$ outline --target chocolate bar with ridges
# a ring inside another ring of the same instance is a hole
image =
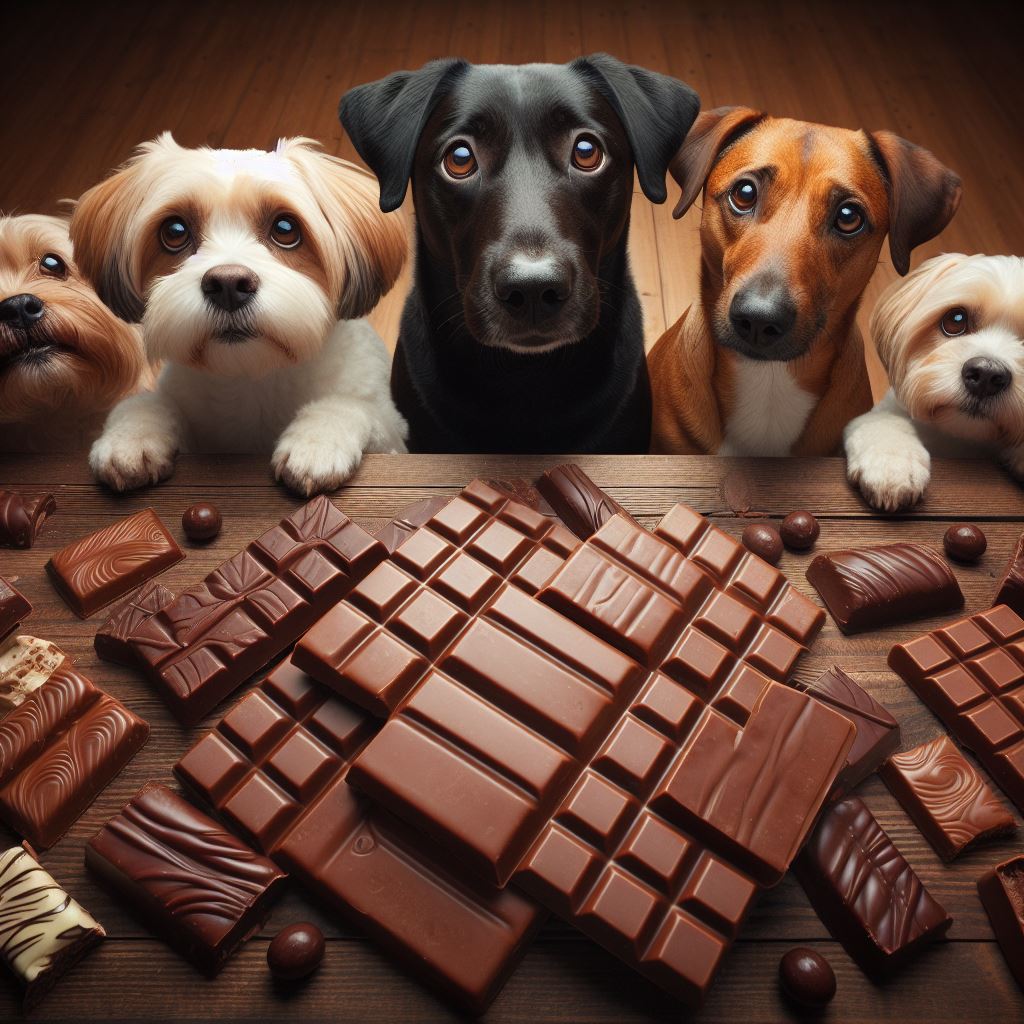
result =
[[[31,548],[47,518],[56,511],[56,502],[52,494],[46,493],[34,494],[28,497],[16,491],[0,489],[0,547]]]
[[[609,519],[618,514],[628,515],[625,509],[600,488],[575,463],[555,467],[541,475],[537,483],[537,489],[567,526],[581,539],[587,539],[603,526]]]
[[[94,648],[98,657],[109,662],[135,667],[139,664],[129,640],[138,627],[153,614],[173,601],[174,593],[158,582],[152,581],[140,589],[135,595],[115,610],[110,617],[98,630],[94,638]]]

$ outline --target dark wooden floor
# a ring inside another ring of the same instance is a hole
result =
[[[906,2],[803,0],[696,0],[521,0],[351,0],[233,0],[229,2],[77,3],[7,0],[0,25],[0,210],[56,210],[59,199],[77,196],[128,155],[137,143],[168,129],[185,145],[270,146],[278,136],[302,134],[321,139],[330,151],[355,157],[335,116],[338,98],[349,86],[450,53],[478,62],[564,61],[597,49],[684,78],[699,90],[705,107],[743,103],[781,115],[869,129],[888,128],[928,147],[963,176],[966,197],[959,214],[941,238],[921,248],[914,261],[941,251],[1024,253],[1024,104],[1020,82],[1020,44],[1024,5],[1012,2],[921,0]],[[682,313],[696,293],[698,209],[679,222],[671,220],[671,203],[656,208],[637,194],[632,227],[633,264],[643,298],[649,344]],[[403,279],[372,318],[392,346],[407,280]],[[886,249],[864,302],[863,321],[882,288],[895,278]],[[870,357],[875,390],[882,388],[881,369]]]

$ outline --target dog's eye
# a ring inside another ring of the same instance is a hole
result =
[[[866,223],[866,217],[860,206],[851,202],[847,202],[840,205],[835,216],[835,227],[840,233],[849,236],[854,235],[861,231]]]
[[[40,267],[45,273],[61,278],[67,277],[67,267],[62,258],[52,253],[48,253],[41,258],[39,263]]]
[[[941,329],[946,336],[951,337],[961,336],[967,332],[969,323],[968,312],[962,307],[956,307],[947,311],[943,316],[940,322]]]
[[[282,214],[275,218],[271,226],[270,237],[274,244],[283,249],[292,249],[298,246],[302,239],[298,222],[291,214]]]
[[[574,166],[581,170],[590,172],[599,168],[603,161],[603,151],[598,143],[594,139],[587,137],[581,137],[574,143],[572,155],[572,159]]]
[[[472,175],[477,169],[477,161],[470,147],[463,142],[457,142],[450,146],[444,155],[443,162],[444,169],[449,176],[455,179],[464,179]]]
[[[173,216],[165,219],[162,223],[159,230],[159,240],[164,249],[170,253],[179,253],[191,242],[191,233],[185,221],[179,217]]]
[[[729,205],[736,214],[746,214],[752,211],[757,201],[758,192],[756,183],[749,179],[740,179],[732,188],[729,193]]]

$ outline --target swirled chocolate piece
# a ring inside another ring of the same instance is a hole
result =
[[[4,638],[15,629],[20,622],[32,612],[32,606],[20,591],[0,575],[0,639]]]
[[[1024,534],[1018,540],[1015,548],[1006,568],[994,601],[993,605],[1006,604],[1018,614],[1024,616]]]
[[[235,951],[263,925],[286,877],[270,860],[249,848],[166,786],[149,783],[85,846],[86,866],[137,913],[143,922],[207,975],[215,975]]]
[[[549,503],[561,520],[581,539],[586,540],[599,530],[601,526],[616,514],[622,514],[632,519],[622,506],[594,483],[580,467],[574,464],[564,464],[546,472],[538,479],[537,489]]]
[[[66,972],[104,938],[106,932],[96,920],[62,889],[26,848],[18,846],[0,852],[0,957],[25,987],[24,1004],[26,1012],[32,1009]]]
[[[1018,855],[998,865],[980,878],[977,883],[978,892],[1006,961],[1019,986],[1024,990],[1024,855]]]
[[[815,587],[839,628],[847,634],[863,631],[902,621],[950,612],[963,607],[964,599],[958,583],[944,559],[931,549],[920,544],[898,543],[878,547],[831,552],[817,556],[807,569],[806,578]]]
[[[153,509],[145,509],[121,519],[67,546],[55,554],[46,566],[56,587],[70,607],[82,618],[86,618],[108,604],[119,599],[154,576],[180,561],[184,555]]]
[[[99,657],[110,662],[135,667],[139,664],[135,651],[129,641],[141,624],[153,614],[172,602],[175,594],[158,582],[152,581],[140,589],[133,597],[117,608],[99,629],[94,638],[94,649]]]
[[[0,644],[0,717],[19,705],[51,676],[68,658],[54,643],[25,635],[18,635]]]
[[[894,755],[881,769],[879,774],[939,855],[948,862],[978,842],[1011,834],[1017,829],[1014,818],[973,767],[945,735],[903,753]]]
[[[52,494],[46,493],[35,494],[27,497],[16,491],[0,489],[0,547],[31,548],[42,526],[48,517],[56,511],[56,502]]]

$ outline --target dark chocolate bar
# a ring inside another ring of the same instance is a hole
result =
[[[1011,834],[1016,830],[1015,820],[1008,810],[995,796],[980,775],[945,735],[903,753],[894,755],[880,770],[880,775],[939,855],[948,862],[978,842]]]
[[[67,656],[53,643],[26,635],[18,635],[0,643],[0,717],[21,704],[59,668],[68,661]]]
[[[252,850],[168,788],[150,782],[86,845],[85,864],[132,908],[149,927],[206,974],[215,976],[234,952],[263,925],[286,876],[270,860]]]
[[[819,917],[855,961],[869,974],[884,975],[891,973],[927,945],[943,937],[953,921],[926,889],[860,798],[850,797],[829,807],[793,867]]]
[[[141,624],[153,614],[174,601],[174,593],[155,580],[145,585],[131,598],[116,609],[96,633],[94,643],[96,654],[103,660],[132,667],[138,667],[138,660],[130,639]]]
[[[31,548],[47,518],[56,511],[56,502],[52,494],[46,493],[33,494],[27,497],[16,491],[0,489],[0,547]]]
[[[983,875],[977,882],[978,892],[1006,961],[1019,986],[1024,990],[1024,856],[1018,855],[998,865]]]
[[[385,547],[345,516],[323,495],[294,512],[211,573],[201,584],[189,589],[138,625],[129,641],[140,666],[176,716],[186,725],[195,725],[222,700],[286,648],[387,554]]]
[[[82,618],[87,618],[101,608],[119,599],[154,576],[180,561],[184,555],[153,509],[145,509],[121,519],[61,549],[47,562],[47,569],[57,589],[71,609]]]
[[[67,971],[106,936],[103,927],[47,873],[28,849],[19,845],[0,852],[0,957],[24,987],[24,1009],[29,1012]]]
[[[69,663],[65,663],[0,722],[0,818],[41,850],[53,845],[145,743],[149,733],[149,725],[82,675]]]
[[[847,634],[873,629],[899,622],[954,611],[962,607],[964,599],[958,583],[945,560],[930,548],[920,544],[898,543],[878,547],[834,552],[818,555],[807,568],[807,579],[815,587],[839,628]]]
[[[563,522],[581,539],[586,540],[616,514],[628,515],[625,509],[602,490],[575,464],[565,464],[543,473],[537,483],[537,488]]]
[[[0,575],[0,641],[9,634],[32,612],[32,604],[8,581]]]
[[[887,664],[900,675],[962,745],[971,750],[1019,809],[1024,810],[1024,620],[1007,606],[1001,605],[947,625],[892,649]]]
[[[1002,578],[993,605],[1005,604],[1015,611],[1019,615],[1024,616],[1024,534],[1017,542]]]

